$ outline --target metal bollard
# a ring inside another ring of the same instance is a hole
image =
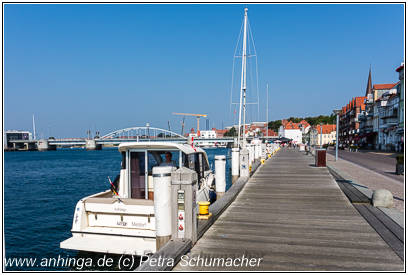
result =
[[[172,217],[172,238],[191,239],[193,244],[197,241],[197,203],[196,201],[198,189],[197,181],[197,173],[193,170],[183,167],[182,167],[172,173],[171,178],[171,193],[172,203],[171,210],[173,214]]]
[[[245,148],[240,151],[240,176],[243,177],[249,177],[249,165],[250,167],[249,158],[249,154],[248,149]]]

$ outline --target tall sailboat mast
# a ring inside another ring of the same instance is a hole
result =
[[[239,116],[239,124],[238,139],[238,143],[240,143],[241,131],[241,123],[242,111],[243,113],[243,130],[242,137],[243,135],[242,143],[241,147],[245,147],[246,143],[245,133],[245,129],[246,107],[246,68],[247,64],[246,60],[247,56],[247,15],[248,7],[243,10],[245,11],[244,16],[244,28],[243,39],[242,60],[241,81],[240,103]]]
[[[267,131],[266,129],[267,133],[266,131],[266,136],[269,137],[269,133],[268,129],[269,131],[268,122],[268,100],[269,102],[268,97],[268,92],[269,86],[267,82],[266,89],[266,125],[267,123],[266,127]]]

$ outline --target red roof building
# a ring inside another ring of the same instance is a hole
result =
[[[295,123],[291,121],[288,122],[284,124],[282,123],[283,126],[285,130],[287,130],[300,129],[297,123]]]
[[[365,103],[366,97],[364,96],[362,97],[356,97],[352,98],[346,106],[342,107],[341,112],[339,116],[339,143],[344,144],[350,144],[354,142],[354,138],[359,134],[360,123],[358,119],[360,114],[365,108]]]
[[[374,84],[373,86],[374,90],[387,90],[391,89],[399,83],[392,83],[394,84],[390,83],[392,84]]]
[[[219,138],[223,137],[226,132],[228,132],[228,130],[224,129],[223,130],[219,130],[215,128],[212,128],[212,130],[216,132],[216,137]]]
[[[322,127],[319,125],[316,126],[316,129],[318,133],[321,133],[321,127],[322,129],[322,133],[325,134],[329,134],[333,132],[334,131],[336,131],[336,125],[334,124],[325,124],[327,125],[322,125]]]

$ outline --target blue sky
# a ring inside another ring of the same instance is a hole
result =
[[[205,4],[187,5],[103,5],[99,4],[89,5],[18,5],[6,4],[4,10],[4,113],[5,129],[32,129],[32,113],[36,116],[37,133],[42,136],[69,137],[84,137],[87,129],[98,130],[103,134],[114,130],[132,126],[142,126],[149,122],[151,126],[166,128],[169,119],[172,130],[179,132],[181,117],[172,116],[172,112],[200,113],[208,114],[211,128],[233,124],[233,115],[230,111],[230,93],[233,55],[242,22],[244,5]],[[334,109],[345,105],[353,96],[364,96],[369,67],[371,63],[374,83],[390,83],[399,80],[395,70],[404,59],[404,5],[389,4],[365,5],[256,4],[247,6],[258,57],[260,104],[260,120],[265,121],[266,106],[265,87],[269,82],[269,121],[293,116],[310,116],[330,113]],[[192,117],[186,119],[186,128],[195,127],[197,121]],[[259,120],[252,104],[248,115],[251,120]],[[235,84],[234,96],[238,96],[239,90]],[[236,73],[241,69],[236,65]],[[202,128],[206,125],[202,119]]]

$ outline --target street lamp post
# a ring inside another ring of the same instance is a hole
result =
[[[336,116],[336,146],[335,161],[339,160],[338,159],[338,148],[339,132],[339,115],[341,110],[334,110],[333,112]]]
[[[322,125],[324,124],[320,123],[320,131],[321,129],[320,134],[320,148],[323,148],[322,135]]]

